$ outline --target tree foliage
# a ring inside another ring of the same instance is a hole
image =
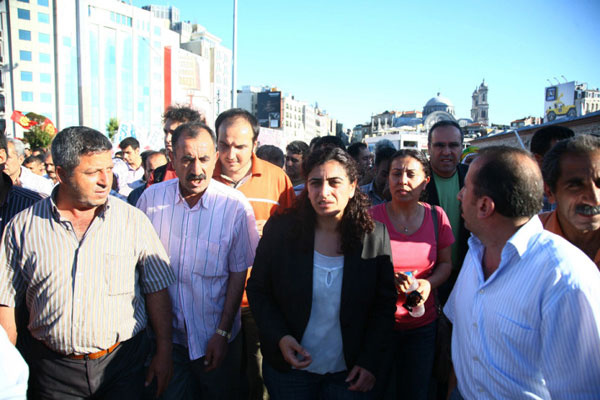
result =
[[[113,118],[110,118],[106,126],[107,133],[110,140],[112,141],[114,137],[118,131],[119,127],[119,122],[116,117],[111,117]]]
[[[42,115],[30,112],[25,115],[30,119],[37,122],[38,124],[32,127],[27,131],[24,132],[24,137],[26,142],[29,143],[31,148],[48,148],[54,136],[49,133],[41,128],[46,119],[46,117]]]

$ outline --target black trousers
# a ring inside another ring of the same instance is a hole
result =
[[[149,351],[149,341],[146,334],[143,330],[131,339],[121,343],[113,352],[95,360],[76,360],[52,351],[39,341],[32,339],[26,349],[26,359],[29,365],[30,373],[28,399],[62,399],[66,400],[83,399],[141,399],[144,387],[144,362]]]

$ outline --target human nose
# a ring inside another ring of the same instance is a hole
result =
[[[99,172],[99,178],[97,182],[98,184],[99,185],[104,187],[113,185],[112,184],[112,180],[113,176],[112,171],[107,170],[103,170]]]
[[[586,198],[593,204],[590,205],[596,206],[600,205],[600,186],[597,185],[593,183],[592,184],[590,188],[587,192],[586,194]]]

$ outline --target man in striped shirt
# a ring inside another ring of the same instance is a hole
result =
[[[144,364],[149,346],[143,332],[147,322],[146,309],[157,338],[158,350],[148,370],[147,383],[156,379],[160,390],[167,386],[171,373],[171,306],[166,288],[175,280],[165,251],[146,217],[140,211],[109,195],[112,184],[111,143],[103,134],[85,127],[72,127],[61,131],[53,140],[52,151],[59,183],[49,198],[42,200],[15,216],[6,228],[0,248],[0,322],[14,344],[17,334],[14,309],[25,302],[29,315],[28,332],[20,332],[19,337],[30,337],[24,352],[31,370],[30,391],[33,398],[140,398],[144,385]]]
[[[592,261],[582,252],[563,238],[544,230],[537,214],[542,206],[543,182],[539,167],[529,153],[518,148],[499,146],[482,149],[470,167],[464,185],[458,195],[466,227],[474,234],[469,240],[469,250],[457,281],[443,311],[453,323],[452,342],[452,359],[458,382],[458,389],[451,398],[482,399],[555,399],[597,399],[600,389],[600,276]]]
[[[211,129],[200,121],[179,126],[172,135],[173,156],[172,163],[178,178],[153,185],[145,190],[137,205],[150,219],[168,253],[177,277],[177,284],[169,288],[174,310],[173,329],[173,346],[174,376],[163,399],[230,399],[237,395],[241,361],[240,304],[247,270],[253,261],[258,238],[253,211],[247,199],[238,191],[211,179],[218,154],[215,149],[216,140]]]

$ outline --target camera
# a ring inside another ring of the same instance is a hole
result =
[[[405,303],[402,305],[404,308],[410,312],[412,312],[412,309],[418,305],[423,299],[422,295],[417,291],[416,290],[407,294]]]

